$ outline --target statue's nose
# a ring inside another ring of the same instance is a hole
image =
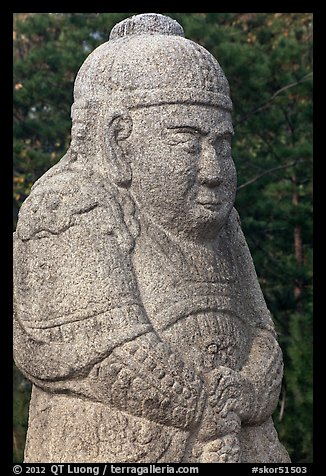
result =
[[[221,170],[217,154],[215,149],[212,144],[207,143],[202,145],[201,154],[199,160],[197,177],[198,181],[201,185],[205,185],[209,187],[214,187],[218,186],[221,182]]]

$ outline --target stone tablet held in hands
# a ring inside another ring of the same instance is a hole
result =
[[[232,111],[228,82],[217,60],[203,47],[184,37],[183,29],[174,19],[158,14],[144,14],[128,18],[114,27],[109,40],[93,51],[81,67],[76,78],[72,111],[72,141],[66,155],[36,182],[21,208],[14,238],[14,352],[16,365],[33,384],[24,462],[128,462],[132,463],[179,462],[290,462],[288,454],[279,441],[271,416],[277,404],[283,372],[282,356],[272,321],[264,300],[234,204],[236,189],[236,171],[231,157]]]

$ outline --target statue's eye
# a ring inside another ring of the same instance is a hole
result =
[[[193,128],[183,127],[178,127],[174,128],[168,128],[166,132],[166,139],[168,144],[172,145],[185,144],[189,145],[193,145],[197,144],[200,135],[199,131]]]

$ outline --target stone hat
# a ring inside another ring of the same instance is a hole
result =
[[[231,111],[232,107],[228,82],[218,62],[205,48],[184,37],[183,27],[170,17],[155,13],[132,16],[117,24],[112,30],[108,41],[100,46],[91,53],[81,67],[75,80],[74,97],[77,103],[86,100],[104,101],[120,107],[140,107],[168,103],[196,103],[213,105]]]

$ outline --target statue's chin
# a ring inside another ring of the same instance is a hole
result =
[[[224,226],[226,220],[217,219],[217,220],[203,221],[197,224],[198,225],[191,230],[190,229],[188,234],[188,238],[197,241],[210,241],[217,237],[217,236]]]
[[[204,241],[214,239],[226,223],[233,206],[233,204],[224,204],[221,206],[206,204],[197,207],[189,227],[189,238],[200,239]]]
[[[182,227],[180,226],[173,226],[163,227],[168,233],[178,239],[183,239],[196,242],[206,242],[214,240],[218,235],[223,228],[227,220],[228,215],[223,217],[219,216],[214,216],[210,215],[209,217],[205,216],[201,216],[196,218],[196,220],[192,220],[187,223],[187,226]]]
[[[192,212],[185,213],[177,219],[178,218],[168,219],[163,214],[159,216],[142,211],[141,215],[145,221],[150,222],[155,226],[157,226],[177,239],[184,239],[192,241],[200,241],[204,242],[213,240],[220,232],[226,223],[233,206],[233,204],[225,203],[221,205],[215,206],[210,204],[200,205],[199,204],[190,211]]]

